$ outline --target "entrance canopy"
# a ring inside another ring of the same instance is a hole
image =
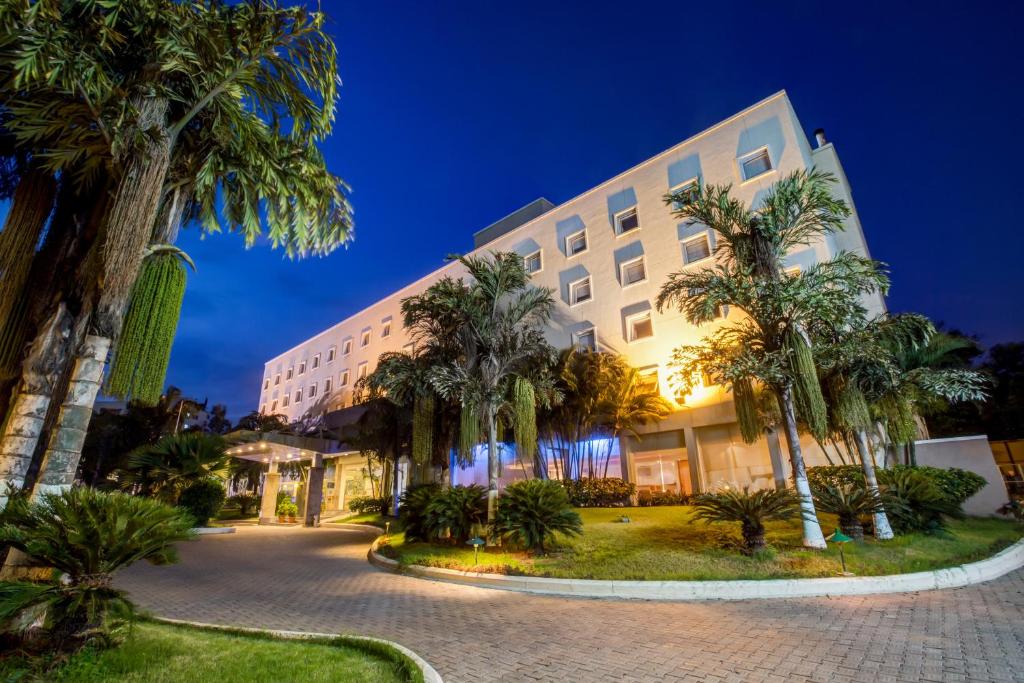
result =
[[[239,430],[224,436],[229,444],[227,454],[237,458],[263,462],[313,461],[315,455],[342,455],[352,452],[336,440],[311,437],[305,437],[276,433],[263,433],[245,430]]]

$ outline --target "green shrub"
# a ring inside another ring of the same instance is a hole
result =
[[[278,505],[277,510],[277,515],[287,517],[296,517],[299,511],[297,505],[290,500],[285,500]]]
[[[881,482],[882,498],[890,523],[896,532],[905,533],[918,531],[930,534],[946,532],[946,518],[962,518],[963,514],[959,505],[946,493],[941,490],[933,477],[917,468],[909,467],[887,469]]]
[[[291,496],[287,492],[283,490],[279,490],[276,495],[275,510],[275,514],[281,514],[280,510],[283,503],[291,503]]]
[[[818,466],[807,468],[807,474],[808,482],[812,490],[820,490],[827,487],[840,488],[847,486],[853,486],[864,487],[865,481],[862,465],[829,465],[827,466]]]
[[[841,531],[857,541],[862,541],[864,534],[863,517],[883,511],[882,504],[879,495],[863,486],[849,484],[842,486],[826,486],[812,489],[816,508],[820,511],[838,515]]]
[[[17,634],[39,623],[47,635],[47,643],[56,650],[78,645],[87,640],[95,640],[107,645],[134,609],[121,592],[112,586],[112,576],[118,569],[144,559],[156,564],[168,564],[178,560],[174,544],[191,537],[192,518],[183,511],[151,499],[82,487],[55,494],[45,494],[34,504],[20,498],[8,503],[0,531],[0,543],[19,549],[42,564],[58,571],[50,583],[0,583],[0,628]]]
[[[714,493],[707,493],[694,496],[693,503],[696,508],[695,517],[708,523],[717,522],[740,522],[745,554],[753,554],[766,547],[764,521],[791,519],[799,513],[799,498],[790,490],[766,489],[751,491],[749,485],[741,489],[726,488]]]
[[[180,494],[177,505],[189,513],[193,518],[197,527],[206,526],[210,518],[218,514],[225,501],[226,493],[224,485],[218,480],[210,478],[196,481],[188,485]]]
[[[429,483],[409,487],[401,496],[399,508],[399,519],[404,529],[406,539],[427,541],[432,538],[427,522],[426,507],[441,492],[441,486],[435,483]]]
[[[692,496],[684,493],[680,493],[672,491],[651,491],[647,492],[642,492],[638,497],[638,503],[641,507],[664,506],[687,505],[691,504]]]
[[[620,478],[583,478],[576,480],[563,481],[562,485],[565,489],[571,504],[576,507],[615,507],[628,505],[636,490],[635,485],[624,481]]]
[[[988,482],[978,474],[957,468],[939,468],[927,466],[913,466],[897,465],[879,472],[880,482],[889,480],[895,472],[914,471],[926,477],[933,482],[950,502],[959,507],[969,498],[980,491]]]
[[[546,542],[552,540],[556,534],[577,535],[582,531],[582,521],[579,515],[572,507],[566,491],[558,482],[541,480],[526,480],[510,484],[499,499],[498,509],[494,525],[494,532],[502,538],[532,550],[536,553],[544,553]]]
[[[376,497],[370,496],[358,496],[348,500],[347,504],[350,511],[357,514],[365,514],[369,513],[385,515],[388,513],[391,505],[391,496]]]
[[[447,532],[453,542],[460,544],[471,538],[475,526],[483,523],[487,516],[486,490],[477,484],[468,486],[457,486],[441,489],[429,502],[426,507],[424,524],[429,538],[442,539]]]
[[[245,517],[250,515],[254,510],[258,510],[261,501],[261,497],[254,493],[247,492],[228,497],[227,502],[232,505],[238,507],[240,516]]]

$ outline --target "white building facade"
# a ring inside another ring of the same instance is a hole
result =
[[[540,199],[476,234],[476,252],[511,251],[522,255],[536,285],[553,289],[556,308],[546,334],[556,349],[576,344],[620,354],[643,372],[678,409],[665,420],[649,427],[642,440],[624,439],[618,446],[613,472],[637,484],[640,491],[668,490],[688,493],[726,483],[772,486],[789,474],[784,445],[766,440],[749,446],[740,438],[731,396],[719,386],[698,387],[679,404],[670,382],[672,349],[697,342],[738,313],[726,311],[722,320],[698,327],[690,324],[675,309],[659,313],[654,305],[659,289],[672,272],[714,264],[715,235],[708,229],[678,221],[663,199],[668,192],[698,184],[732,184],[734,196],[754,207],[771,185],[792,171],[816,167],[836,174],[835,193],[853,208],[844,231],[789,254],[786,268],[804,268],[844,250],[869,254],[848,183],[833,145],[820,136],[814,145],[807,139],[785,92],[780,92],[560,205]],[[463,277],[462,265],[453,262],[266,362],[260,393],[259,410],[299,419],[314,407],[316,412],[351,406],[355,381],[372,371],[381,352],[411,350],[411,341],[401,323],[400,301],[424,290],[443,276]],[[817,445],[806,443],[808,464],[825,464]],[[453,481],[479,480],[481,472],[453,473]],[[867,303],[875,313],[885,309],[879,295]]]

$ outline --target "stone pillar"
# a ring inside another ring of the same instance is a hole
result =
[[[768,429],[766,433],[767,446],[769,451],[774,480],[776,489],[782,490],[787,487],[785,468],[778,429]]]
[[[277,494],[280,487],[281,474],[278,471],[277,461],[271,460],[268,467],[268,471],[265,478],[260,511],[259,524],[270,524],[276,522],[277,518],[276,509]]]
[[[704,492],[705,487],[702,464],[700,460],[699,448],[694,428],[688,426],[683,428],[685,446],[692,487],[693,494]]]
[[[319,525],[323,493],[324,469],[322,453],[315,453],[309,469],[305,494],[304,519],[304,526],[310,527]]]

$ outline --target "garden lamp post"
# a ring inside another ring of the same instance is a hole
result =
[[[478,557],[479,547],[487,543],[481,537],[475,537],[467,541],[467,545],[472,545],[474,549],[474,566],[478,566]]]
[[[834,532],[825,539],[830,540],[838,545],[840,554],[842,569],[841,575],[846,576],[853,576],[853,573],[847,571],[843,547],[846,543],[850,542],[852,538],[842,533],[843,532],[837,527]]]

